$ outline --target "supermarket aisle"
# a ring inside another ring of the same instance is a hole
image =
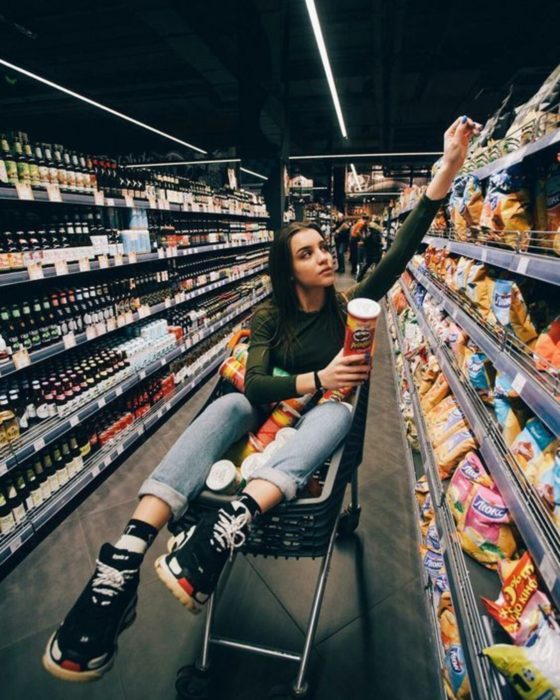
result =
[[[360,480],[363,512],[357,536],[336,546],[320,620],[311,671],[318,699],[333,700],[350,696],[380,700],[432,700],[436,670],[428,644],[429,628],[424,613],[409,496],[387,333],[381,322],[370,402],[369,421]],[[138,617],[133,627],[122,635],[116,666],[100,683],[89,685],[64,684],[49,677],[39,663],[46,639],[82,587],[102,541],[115,540],[133,505],[138,484],[160,459],[204,401],[212,386],[208,384],[173,416],[109,478],[0,585],[0,618],[2,622],[0,666],[5,669],[1,696],[7,700],[26,697],[126,699],[173,698],[176,669],[196,658],[204,621],[183,611],[156,578],[152,563],[165,547],[165,533],[151,549],[143,570]],[[217,633],[300,650],[319,562],[251,559],[238,558],[217,612]],[[271,686],[291,680],[295,670],[291,664],[219,649],[214,654],[216,685],[213,697],[227,699],[266,698]]]

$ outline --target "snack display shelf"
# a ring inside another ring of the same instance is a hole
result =
[[[44,425],[39,425],[36,430],[24,435],[25,440],[21,440],[5,449],[0,457],[0,476],[17,467],[49,444],[55,441],[124,393],[180,356],[185,352],[215,333],[228,323],[249,310],[255,305],[267,297],[268,292],[235,309],[205,329],[192,332],[186,339],[161,358],[156,359],[145,367],[134,371],[121,382],[97,398],[77,410],[70,415],[62,419],[56,418],[46,421]]]
[[[150,262],[163,259],[170,259],[230,249],[245,248],[269,244],[270,241],[261,240],[247,243],[226,243],[195,246],[183,249],[171,248],[161,248],[156,252],[150,253],[122,254],[122,262],[119,262],[117,257],[111,257],[101,255],[89,261],[89,270],[82,270],[78,262],[67,263],[67,272],[58,274],[54,265],[47,265],[41,268],[42,277],[34,274],[30,277],[30,272],[26,269],[0,274],[0,288],[39,280],[76,274],[85,274],[89,272]],[[101,261],[105,256],[107,263]]]
[[[526,158],[545,149],[554,144],[560,142],[560,127],[544,135],[532,142],[520,147],[514,151],[480,167],[470,170],[464,170],[464,174],[473,175],[480,179],[486,178],[499,171],[509,167],[522,161]]]
[[[192,380],[174,392],[172,396],[162,402],[156,410],[153,409],[119,439],[98,452],[84,467],[82,471],[77,475],[53,497],[33,511],[27,522],[19,526],[10,537],[0,544],[0,565],[4,564],[24,543],[29,541],[37,531],[42,528],[105,470],[119,459],[124,452],[134,446],[148,429],[153,427],[162,416],[181,401],[221,364],[228,353],[222,351],[202,368]],[[225,345],[225,340],[220,345]]]
[[[480,452],[488,469],[500,492],[533,559],[546,585],[555,604],[560,606],[560,531],[553,521],[540,497],[527,481],[512,455],[508,451],[494,422],[477,395],[460,377],[459,371],[455,366],[450,353],[434,335],[422,312],[415,303],[405,284],[400,282],[409,304],[414,311],[422,333],[431,347],[448,382],[480,446]]]
[[[430,623],[431,639],[431,647],[434,651],[437,659],[437,667],[442,670],[444,663],[444,651],[439,638],[439,629],[436,612],[426,574],[420,564],[419,558],[419,571],[423,584],[425,609]],[[414,485],[418,477],[416,471],[412,449],[407,439],[404,421],[400,421],[401,431],[405,454],[407,474],[409,486],[410,506],[413,513],[418,513],[417,504],[414,495]],[[387,331],[390,338],[389,321],[390,317],[397,334],[397,340],[403,361],[403,374],[405,361],[401,351],[403,347],[395,312],[387,297],[385,304]],[[446,696],[441,672],[438,676],[439,681],[438,688],[439,696],[434,692],[434,700],[440,699],[445,700]],[[415,536],[417,551],[420,552],[421,540],[421,535],[418,517],[415,521]],[[395,352],[390,353],[395,378],[398,383],[399,374],[395,360]]]
[[[195,208],[189,204],[172,203],[165,200],[156,200],[152,202],[141,199],[118,197],[106,197],[103,192],[91,193],[71,193],[61,191],[57,188],[28,188],[26,196],[21,197],[16,187],[0,186],[0,200],[16,201],[53,202],[74,205],[97,206],[124,208],[146,209],[218,216],[223,217],[259,220],[267,220],[270,216],[206,210],[199,206]]]
[[[463,652],[467,666],[472,696],[473,700],[504,700],[510,697],[505,685],[488,660],[482,653],[483,649],[494,643],[474,592],[472,579],[476,577],[476,590],[492,598],[496,597],[499,590],[499,581],[480,565],[467,566],[466,557],[461,548],[457,536],[455,523],[446,501],[444,488],[438,472],[431,444],[427,432],[417,392],[406,359],[403,366],[411,397],[421,455],[424,465],[435,515],[442,553],[458,625]],[[400,347],[404,347],[396,316],[391,308]]]
[[[512,386],[523,400],[531,409],[550,429],[556,435],[560,435],[560,378],[538,376],[538,370],[530,371],[528,367],[521,364],[520,359],[511,352],[512,348],[500,343],[493,334],[480,326],[468,313],[463,310],[423,272],[413,265],[407,266],[412,274],[438,302],[441,306],[464,330],[488,357],[498,371],[504,372],[512,382]]]
[[[250,270],[244,274],[221,280],[188,292],[178,292],[173,299],[169,298],[158,304],[151,306],[146,306],[135,312],[129,312],[129,318],[125,318],[123,322],[114,324],[114,327],[101,333],[87,331],[73,336],[71,342],[61,341],[28,354],[29,360],[17,364],[12,360],[3,363],[0,367],[0,377],[5,377],[24,368],[51,358],[77,346],[81,345],[119,329],[130,325],[140,320],[191,300],[197,297],[229,284],[246,279],[265,270],[269,266],[265,264]]]
[[[459,241],[436,235],[428,235],[423,238],[424,243],[440,248],[445,248],[451,253],[475,259],[504,269],[509,271],[556,285],[560,285],[560,258],[545,255],[516,252],[512,250],[506,250],[487,245]]]

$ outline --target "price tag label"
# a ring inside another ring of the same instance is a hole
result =
[[[0,463],[0,476],[2,476],[6,474],[8,470],[7,465],[5,462],[1,462],[3,463]]]
[[[113,198],[107,198],[106,201],[106,206],[113,207],[115,206],[115,203]]]
[[[50,202],[55,202],[62,203],[62,197],[60,189],[58,185],[50,183],[46,185],[47,196]]]
[[[21,536],[18,536],[14,538],[10,544],[10,549],[11,553],[15,553],[22,545],[23,541]]]
[[[63,339],[62,337],[64,348],[67,350],[72,348],[76,346],[76,339],[73,331],[70,331],[70,332],[63,336]]]
[[[167,362],[166,358],[161,358],[160,361],[160,366],[162,366],[162,367],[167,364]]]
[[[39,452],[41,450],[45,447],[45,442],[44,438],[38,438],[35,442],[34,440],[33,447],[35,452]]]
[[[164,259],[166,255],[166,250],[163,248],[158,248],[157,252],[158,256],[158,259]]]
[[[28,275],[30,280],[36,280],[43,279],[44,275],[42,265],[40,262],[30,262],[27,266]]]
[[[488,252],[484,247],[481,252],[480,258],[482,262],[486,262],[488,258]]]
[[[142,319],[147,317],[151,315],[151,308],[147,305],[143,305],[138,308],[138,314],[140,319]]]
[[[80,420],[78,416],[76,415],[74,415],[70,417],[70,425],[73,427],[77,426],[80,422]]]
[[[97,477],[99,475],[100,471],[100,467],[99,465],[95,465],[92,469],[91,473],[92,473],[93,478]],[[110,456],[104,460],[104,466],[108,466],[111,462]]]
[[[115,266],[119,266],[123,265],[123,255],[119,253],[118,252],[115,256],[114,261]]]
[[[554,567],[551,559],[549,554],[545,553],[538,567],[542,577],[546,584],[548,588],[552,591],[556,582],[556,577]]]
[[[124,445],[125,444],[121,443],[117,446],[116,451],[117,455],[119,455],[119,456],[123,453],[124,449]]]
[[[86,329],[86,337],[88,341],[93,339],[97,337],[97,331],[95,327],[96,326],[88,326]]]
[[[121,395],[122,395],[123,391],[123,387],[121,386],[120,386],[116,388],[115,393],[117,397]]]
[[[132,196],[128,195],[124,195],[125,205],[128,208],[133,208],[134,206],[134,201]]]
[[[165,299],[164,304],[166,309],[171,308],[171,307],[173,304],[172,300],[169,297]]]
[[[137,253],[135,252],[130,252],[128,255],[128,262],[129,264],[133,264],[137,263]]]
[[[107,255],[99,255],[97,258],[100,270],[101,269],[107,269],[109,266],[109,260]]]
[[[16,188],[19,200],[29,201],[33,201],[34,197],[32,189],[29,184],[20,183],[16,183]]]
[[[87,257],[81,257],[79,261],[79,268],[80,272],[89,272],[91,268],[89,258]]]
[[[512,383],[512,387],[517,393],[521,393],[527,381],[525,377],[521,373],[517,373]]]
[[[106,400],[105,397],[101,397],[98,401],[98,406],[99,408],[103,408],[106,404]]]
[[[28,350],[26,348],[22,348],[14,353],[12,357],[15,366],[18,370],[31,365],[31,361]]]
[[[527,271],[530,260],[527,256],[521,256],[518,262],[517,269],[517,273],[521,274],[525,274]]]
[[[145,379],[146,375],[146,371],[145,370],[141,370],[139,373],[140,380],[141,380]]]
[[[94,194],[94,204],[97,206],[105,206],[104,192],[100,191],[95,191]]]
[[[67,275],[68,273],[68,264],[66,260],[57,260],[54,264],[55,268],[55,272],[57,276],[63,275]]]

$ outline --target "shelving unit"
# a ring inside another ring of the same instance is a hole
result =
[[[463,652],[467,666],[472,696],[474,700],[496,700],[510,698],[509,693],[486,657],[482,656],[482,649],[492,644],[493,640],[474,592],[472,580],[477,580],[477,590],[483,589],[485,595],[495,598],[499,590],[499,582],[496,577],[479,565],[472,563],[467,564],[466,558],[459,544],[454,521],[445,498],[445,490],[437,469],[430,441],[427,432],[419,400],[406,359],[403,364],[405,378],[409,387],[417,429],[421,455],[428,482],[452,599],[458,623]],[[397,317],[390,301],[387,303],[394,323],[401,352],[404,345],[400,332]]]
[[[472,243],[455,240],[441,236],[432,234],[424,237],[423,242],[438,248],[445,248],[451,253],[475,259],[509,271],[556,285],[560,285],[560,258],[538,254],[522,253],[511,250],[500,249],[492,246],[479,243]]]
[[[263,300],[268,295],[261,295],[227,314],[221,319],[204,330],[197,330],[192,333],[172,350],[164,356],[155,360],[140,370],[134,371],[121,382],[98,398],[90,402],[65,418],[60,419],[54,418],[39,424],[36,430],[24,435],[20,441],[9,446],[0,457],[0,476],[19,466],[49,444],[55,441],[133,387],[139,382],[150,376],[215,333],[228,323],[249,310],[257,303]]]
[[[104,333],[86,332],[75,335],[72,347],[79,346],[119,329],[135,323],[140,320],[174,307],[232,283],[246,279],[265,270],[268,265],[261,265],[242,275],[232,277],[199,288],[188,292],[178,292],[173,299],[169,298],[164,302],[146,308],[141,312],[129,312],[128,317]],[[47,346],[29,354],[30,363],[24,367],[18,366],[12,361],[6,362],[0,366],[0,378],[8,376],[24,368],[51,358],[69,350],[64,341]]]
[[[492,362],[497,370],[504,372],[512,382],[514,388],[523,400],[551,430],[555,435],[560,435],[560,377],[540,374],[506,339],[502,344],[490,330],[482,326],[445,293],[444,287],[438,284],[416,266],[410,264],[408,268],[412,275],[421,283],[443,308],[466,332],[473,341],[479,346]]]
[[[27,522],[21,523],[4,541],[0,542],[0,566],[4,565],[22,546],[30,541],[34,535],[47,525],[52,518],[73,500],[104,471],[120,459],[123,453],[136,445],[146,431],[150,430],[162,419],[164,415],[179,403],[215,370],[225,358],[227,353],[222,351],[203,368],[192,380],[176,391],[172,395],[155,406],[124,434],[96,454],[74,478],[53,497],[32,512]],[[226,341],[222,341],[221,347],[225,346]]]
[[[560,606],[560,532],[551,519],[540,497],[528,483],[513,457],[506,447],[496,425],[493,421],[476,393],[463,381],[448,349],[442,345],[432,331],[422,312],[415,303],[405,284],[400,283],[409,304],[414,311],[419,325],[424,336],[430,345],[451,388],[480,445],[480,451],[492,477],[496,483],[532,557],[536,564],[556,606]]]

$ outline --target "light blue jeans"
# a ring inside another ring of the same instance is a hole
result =
[[[172,510],[174,519],[179,519],[187,509],[189,501],[193,500],[204,487],[206,478],[212,464],[221,458],[230,446],[249,431],[256,431],[264,419],[262,413],[241,393],[231,393],[217,399],[187,427],[151,475],[141,486],[139,496],[154,495],[166,502]],[[347,434],[352,423],[352,415],[346,406],[333,401],[315,407],[303,416],[297,427],[297,433],[270,457],[266,465],[255,471],[249,479],[263,479],[277,486],[282,492],[286,500],[294,499],[298,488],[304,485],[311,474],[335,449]]]

